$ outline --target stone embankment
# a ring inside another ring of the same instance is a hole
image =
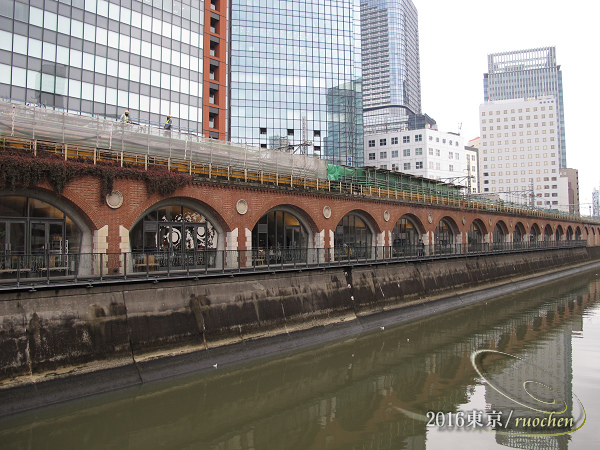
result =
[[[588,267],[600,257],[598,248],[579,248],[364,266],[341,266],[335,268],[226,277],[94,286],[90,287],[0,294],[0,400],[0,415],[80,396],[109,390],[226,363],[292,349],[354,334],[384,322],[392,324],[419,318],[541,283],[547,279]]]

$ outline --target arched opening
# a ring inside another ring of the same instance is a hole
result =
[[[567,230],[566,231],[566,236],[565,240],[568,241],[572,241],[574,236],[574,232],[571,226],[568,226]]]
[[[546,242],[551,241],[552,235],[553,235],[551,227],[549,223],[544,229],[544,241]]]
[[[516,248],[520,248],[524,246],[525,245],[524,241],[524,237],[526,236],[525,228],[521,222],[517,222],[515,225],[515,228],[513,232],[513,247]]]
[[[558,225],[556,229],[555,236],[555,241],[558,242],[562,241],[564,236],[564,233],[561,225]]]
[[[472,223],[469,229],[468,234],[468,252],[476,252],[484,250],[484,227],[480,220],[476,219]]]
[[[494,229],[493,234],[493,250],[500,250],[505,248],[506,238],[507,233],[506,226],[503,221],[498,221]]]
[[[255,265],[267,264],[282,264],[306,261],[308,242],[308,233],[305,227],[293,213],[283,210],[273,210],[262,216],[254,227],[252,233],[252,239],[253,259]]]
[[[392,256],[407,256],[416,254],[420,238],[420,234],[416,223],[407,215],[403,215],[396,223],[392,232]]]
[[[454,228],[452,224],[451,219],[445,217],[440,220],[434,232],[435,246],[434,250],[436,254],[443,253],[454,253],[456,250],[454,243],[455,241],[455,235]]]
[[[372,241],[372,233],[364,219],[358,215],[353,213],[349,213],[343,217],[336,227],[334,241],[335,259],[365,259],[370,256]]]
[[[215,267],[217,260],[216,256],[218,247],[219,235],[215,227],[202,212],[195,208],[174,204],[169,204],[156,207],[146,212],[142,218],[131,228],[130,235],[134,271],[161,270],[179,270],[192,268]]]
[[[539,227],[536,223],[534,223],[531,228],[529,238],[529,245],[535,247],[539,246],[539,238],[541,234],[541,231]]]
[[[79,260],[78,256],[81,246],[82,231],[64,211],[44,201],[35,198],[22,196],[7,196],[1,197],[0,206],[0,278],[13,278],[17,275],[33,277],[40,276],[50,276],[74,274],[78,272]]]

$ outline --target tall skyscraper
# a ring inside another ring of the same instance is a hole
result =
[[[363,164],[363,138],[360,39],[360,13],[359,0],[337,0],[333,1],[311,0],[299,1],[279,0],[231,0],[230,59],[231,63],[230,94],[231,103],[230,134],[232,141],[265,148],[278,147],[311,152],[337,164],[350,164],[359,166]]]
[[[361,0],[361,21],[362,43],[364,119],[366,133],[377,133],[392,129],[411,129],[424,128],[417,125],[421,112],[421,98],[418,17],[416,8],[411,0]]]
[[[0,97],[23,102],[35,103],[79,113],[117,118],[127,109],[134,121],[162,124],[167,114],[173,115],[173,126],[217,138],[226,138],[226,110],[227,2],[223,0],[192,1],[106,0],[60,0],[43,2],[38,0],[2,0],[0,7]]]
[[[484,102],[514,99],[529,99],[551,95],[556,98],[560,126],[558,131],[559,143],[558,151],[559,155],[560,168],[566,168],[566,152],[562,73],[556,61],[556,51],[554,46],[541,48],[490,54],[488,56],[488,73],[484,73]]]

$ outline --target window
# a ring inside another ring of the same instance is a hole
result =
[[[454,166],[453,165],[449,165],[449,171],[454,171]]]
[[[403,136],[403,143],[410,143],[410,136]]]
[[[409,161],[408,163],[404,163],[404,170],[410,170],[411,168],[411,164]]]
[[[382,164],[381,166],[380,164],[380,169],[384,169],[387,170],[387,166],[386,164]]]
[[[392,169],[390,170],[394,171],[398,171],[398,165],[396,164],[392,164]]]
[[[294,129],[287,129],[287,136],[294,136]]]
[[[375,153],[369,153],[368,155],[368,159],[371,160],[375,160]]]
[[[441,154],[439,149],[436,149],[436,156],[438,156],[438,158]]]
[[[451,152],[449,152],[449,156],[448,157],[449,159],[453,159],[453,153]]]
[[[416,156],[420,156],[423,155],[423,149],[421,148],[416,148],[415,150],[415,154]]]
[[[399,155],[399,151],[397,150],[392,150],[391,155],[392,158],[397,158]]]
[[[380,139],[380,144],[378,145],[382,146],[386,146],[386,139]]]
[[[395,137],[391,138],[391,145],[397,145],[398,143],[398,137]]]
[[[375,147],[375,140],[369,140],[368,143],[368,147]]]
[[[267,128],[260,128],[260,134],[262,135],[266,135],[267,133]]]
[[[419,135],[415,135],[415,142],[422,142],[422,134],[417,134]]]
[[[406,157],[410,156],[410,149],[403,149],[403,156]]]
[[[423,169],[423,162],[421,161],[415,163],[415,168],[418,169]]]
[[[433,148],[429,148],[428,151],[429,155],[432,155],[432,157],[434,153],[433,152]]]
[[[379,155],[380,159],[388,158],[387,157],[387,152],[384,151],[379,153],[381,154]]]

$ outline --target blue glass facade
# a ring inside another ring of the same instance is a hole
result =
[[[133,120],[162,122],[167,114],[172,114],[175,127],[202,130],[202,98],[204,1],[188,0],[1,0],[0,5],[0,97],[19,101],[44,104],[48,107],[63,108],[70,111],[116,118],[127,108]]]
[[[488,55],[488,73],[484,74],[484,102],[514,99],[524,99],[552,95],[556,98],[560,117],[560,139],[559,158],[560,168],[566,168],[566,148],[562,77],[562,72],[556,62],[556,51],[555,47],[540,48],[498,53]]]
[[[301,149],[325,158],[332,163],[363,165],[363,137],[361,75],[360,9],[358,0],[309,0],[303,1],[249,0],[245,1],[233,0],[231,6],[230,61],[230,135],[233,142],[268,148],[299,146],[304,140],[313,143]]]
[[[415,116],[421,113],[420,59],[419,54],[418,14],[411,0],[361,0],[362,51],[363,65],[363,93],[365,132],[370,133],[378,132],[395,127],[401,129],[408,127],[407,122],[415,120]]]

